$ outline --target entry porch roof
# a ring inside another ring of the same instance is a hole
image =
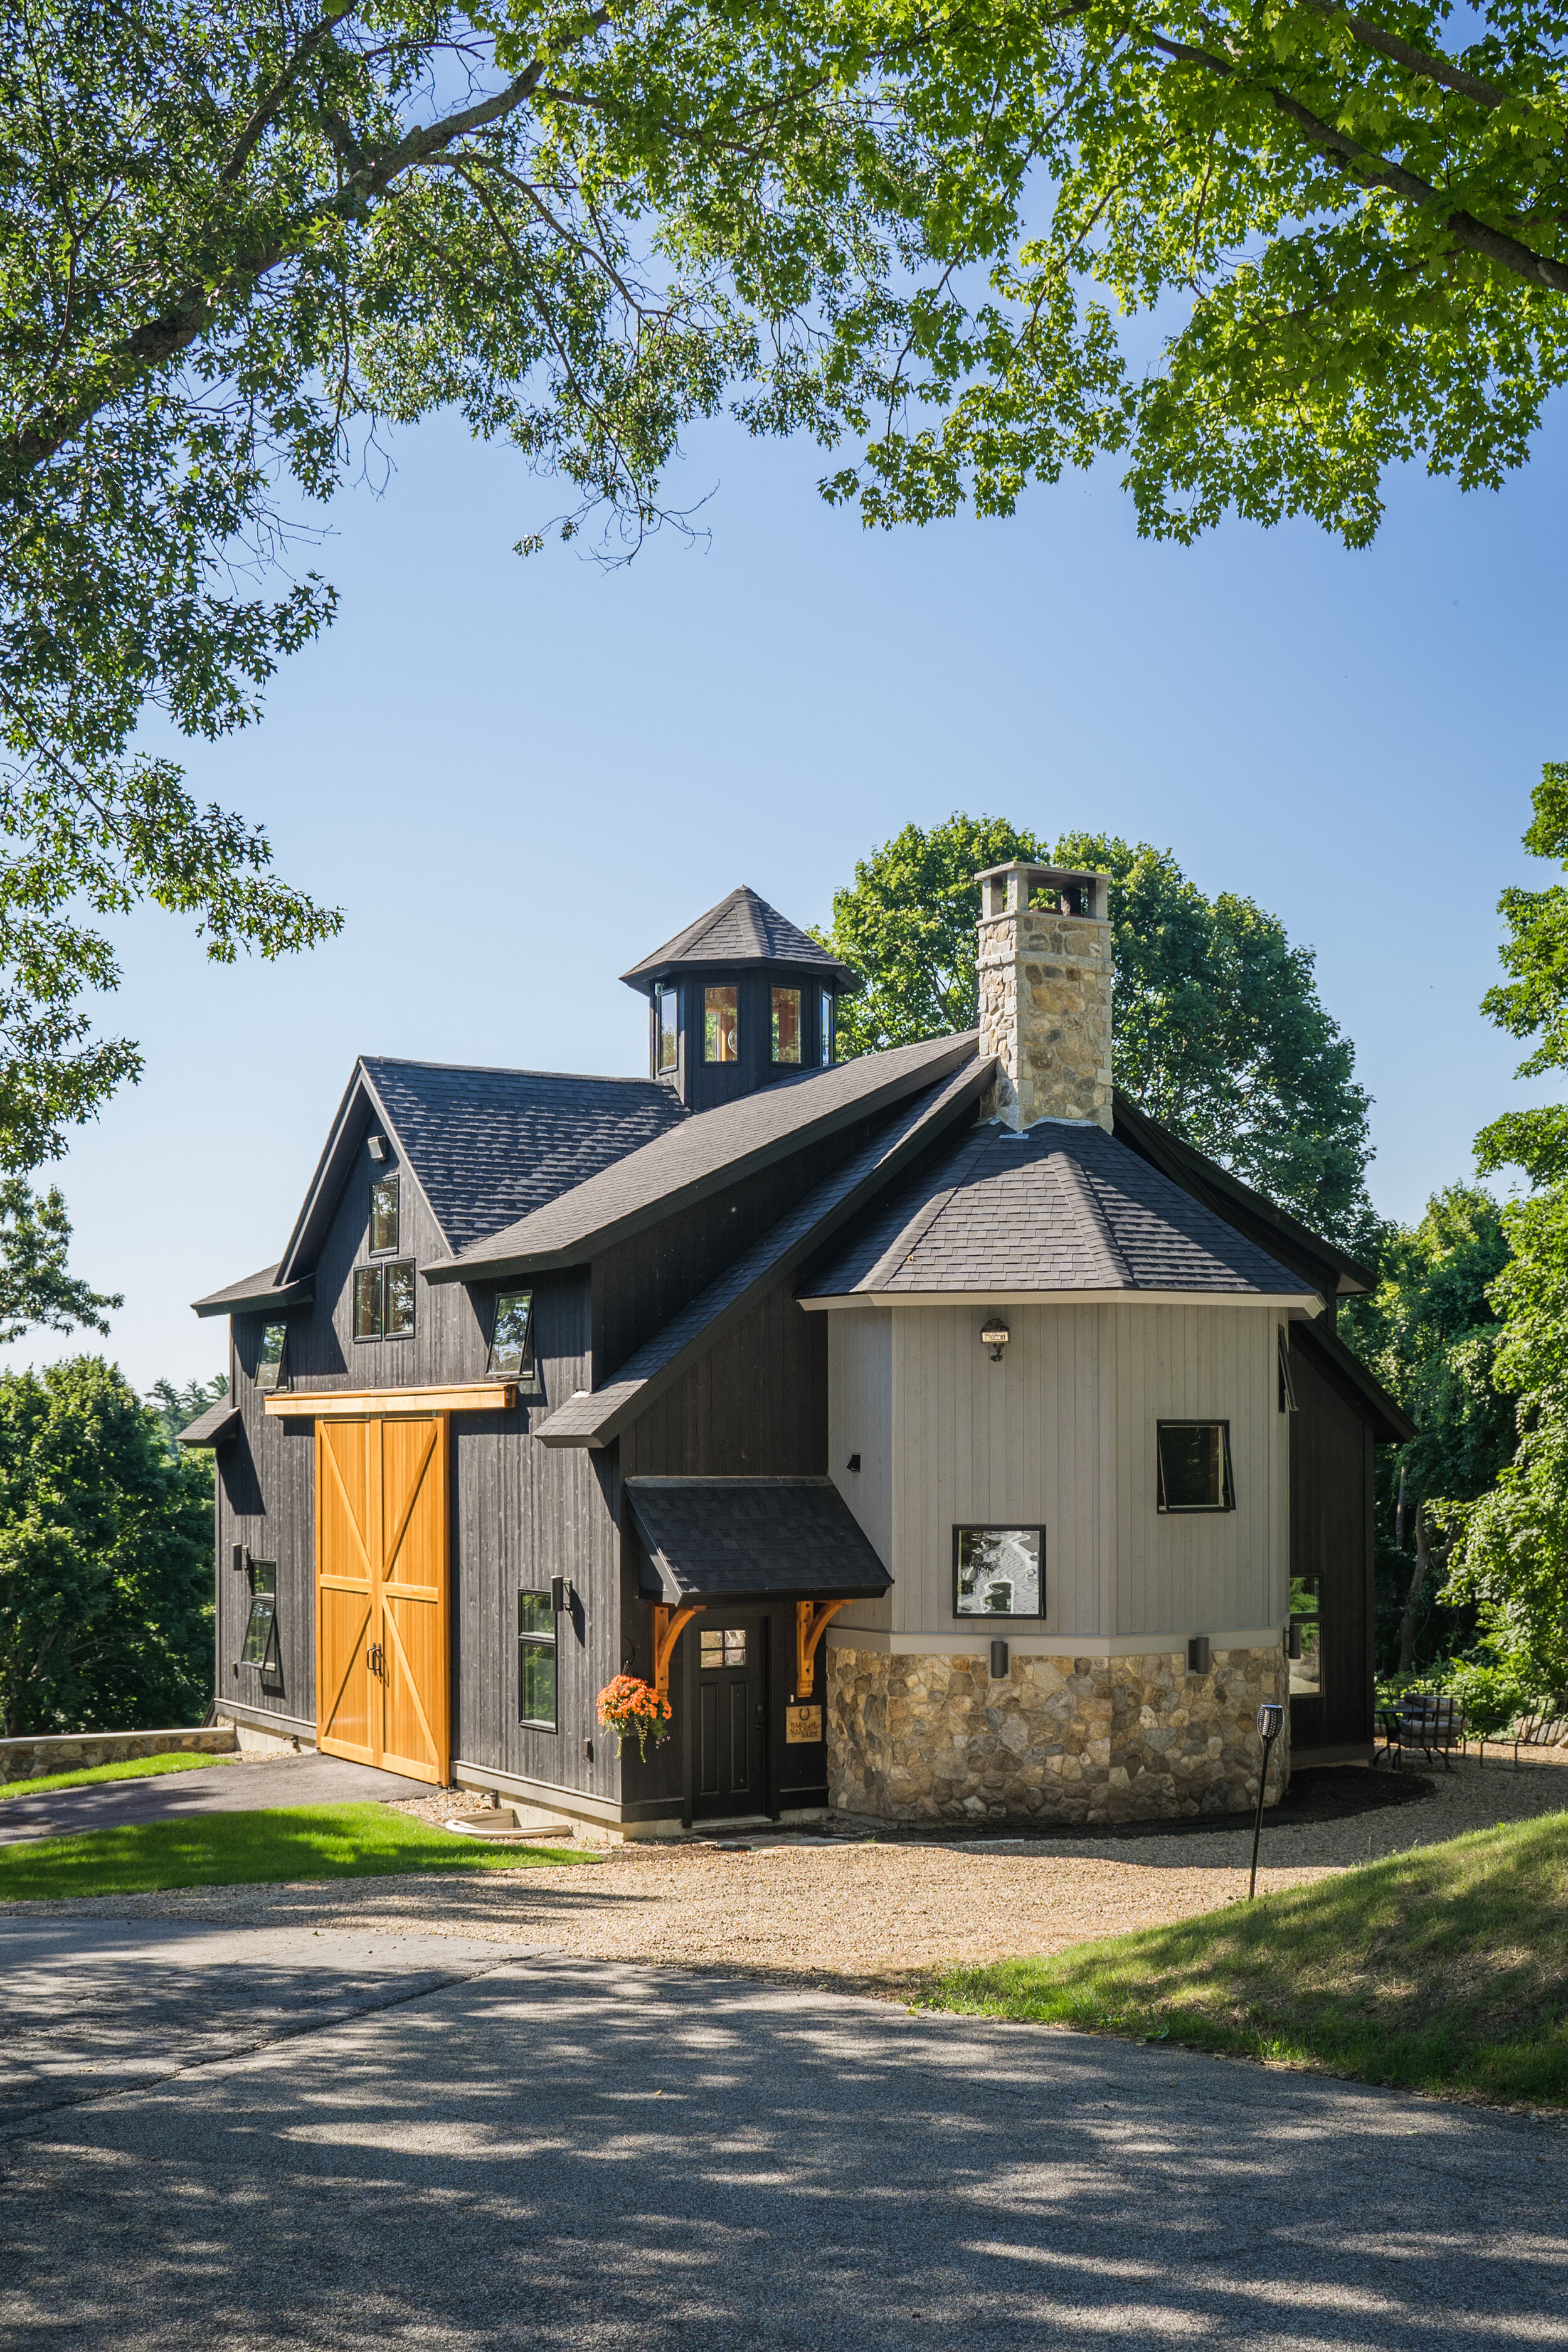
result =
[[[636,1476],[626,1480],[626,1493],[645,1548],[644,1589],[648,1597],[674,1605],[775,1600],[880,1598],[894,1581],[830,1479],[825,1476],[766,1477]]]

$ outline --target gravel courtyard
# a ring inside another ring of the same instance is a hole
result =
[[[1220,1908],[1245,1895],[1251,1837],[1234,1830],[1142,1837],[942,1844],[852,1837],[756,1840],[746,1852],[725,1852],[714,1844],[599,1843],[583,1864],[543,1870],[204,1890],[73,1904],[4,1906],[36,1917],[100,1909],[128,1919],[159,1917],[225,1925],[276,1925],[458,1937],[594,1959],[668,1965],[891,1993],[913,1972],[938,1963],[1042,1952]],[[1568,1807],[1568,1757],[1542,1753],[1511,1766],[1468,1761],[1436,1776],[1431,1798],[1342,1820],[1265,1827],[1261,1887],[1286,1887],[1419,1844]],[[455,1801],[437,1797],[406,1801],[398,1809],[445,1818]]]

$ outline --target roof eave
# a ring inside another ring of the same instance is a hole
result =
[[[1323,1313],[1325,1302],[1320,1293],[1299,1291],[1271,1293],[1247,1289],[1158,1289],[1143,1286],[1022,1289],[1003,1284],[927,1290],[858,1289],[843,1293],[797,1297],[797,1303],[808,1312],[872,1305],[881,1307],[950,1307],[957,1304],[1043,1306],[1058,1305],[1176,1306],[1272,1307],[1296,1318],[1312,1318]]]

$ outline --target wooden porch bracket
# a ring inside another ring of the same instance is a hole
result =
[[[659,1696],[668,1698],[669,1666],[675,1644],[686,1623],[702,1612],[702,1603],[673,1610],[662,1604],[654,1604],[652,1612],[653,1624],[653,1687]]]
[[[795,1697],[803,1701],[810,1696],[814,1686],[816,1654],[829,1622],[849,1602],[846,1600],[818,1603],[808,1600],[796,1603],[796,1658]]]

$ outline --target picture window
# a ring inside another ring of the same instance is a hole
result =
[[[487,1377],[513,1380],[531,1378],[534,1367],[531,1290],[500,1292],[497,1297],[491,1340],[487,1361]]]
[[[774,1064],[799,1065],[802,1059],[802,992],[797,988],[775,988],[772,989],[772,1058]]]
[[[1158,1507],[1162,1513],[1217,1512],[1235,1510],[1236,1504],[1227,1421],[1180,1421],[1157,1423]]]
[[[264,1326],[258,1362],[256,1384],[258,1391],[268,1393],[276,1391],[282,1383],[286,1353],[287,1326],[285,1322],[273,1322]]]
[[[400,1233],[399,1177],[395,1173],[373,1181],[370,1189],[369,1250],[372,1255],[395,1254],[399,1246]]]
[[[732,1064],[738,1061],[738,989],[734,986],[707,986],[704,991],[704,1060],[710,1064]]]
[[[1016,1528],[976,1526],[954,1528],[954,1614],[961,1617],[1042,1618],[1045,1613],[1046,1530],[1042,1526]]]
[[[525,1725],[554,1730],[557,1727],[557,1621],[549,1591],[518,1591],[519,1683],[520,1720]]]

